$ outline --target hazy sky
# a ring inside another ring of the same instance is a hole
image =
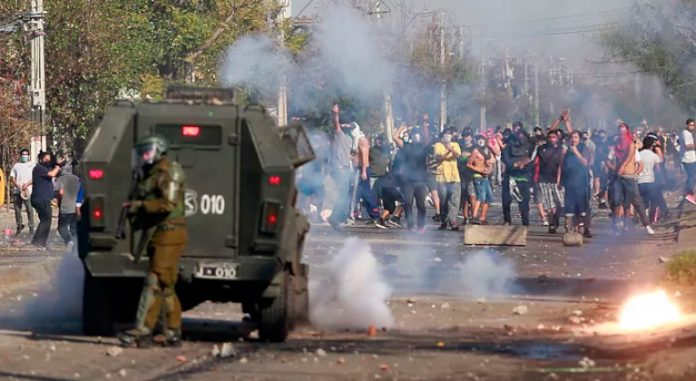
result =
[[[467,25],[470,31],[474,53],[478,54],[494,46],[498,48],[509,48],[512,52],[532,54],[543,53],[557,55],[580,55],[600,55],[601,51],[594,42],[600,29],[610,21],[621,21],[628,13],[632,0],[445,0],[403,0],[413,11],[432,10],[444,7],[452,11],[449,17],[453,21]],[[320,14],[325,7],[330,6],[331,0],[314,0],[301,16],[311,16]],[[293,0],[293,13],[299,12],[311,0]],[[385,0],[386,5],[392,4],[391,11],[394,16],[401,15],[395,0]]]

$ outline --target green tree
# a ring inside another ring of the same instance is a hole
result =
[[[665,0],[663,1],[635,1],[632,12],[629,17],[617,24],[603,36],[603,43],[617,60],[631,62],[644,72],[654,74],[660,78],[673,97],[692,113],[696,110],[696,29],[692,23],[696,15],[696,0]]]

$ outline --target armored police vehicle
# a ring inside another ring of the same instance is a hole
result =
[[[187,184],[185,201],[189,242],[181,259],[177,293],[185,311],[205,301],[241,303],[243,310],[257,324],[260,338],[266,341],[284,341],[293,325],[307,317],[307,267],[301,261],[304,238],[309,229],[307,219],[294,207],[297,194],[294,182],[295,169],[314,158],[314,153],[302,126],[278,128],[263,107],[234,105],[232,90],[183,87],[169,87],[165,101],[135,103],[128,101],[119,101],[106,112],[93,134],[81,159],[81,172],[84,179],[85,197],[79,229],[78,249],[85,268],[83,304],[83,326],[86,334],[101,335],[113,333],[116,326],[133,323],[147,265],[146,233],[129,226],[121,212],[133,182],[134,144],[140,137],[155,133],[167,138],[170,145],[167,155],[180,163],[186,172]]]

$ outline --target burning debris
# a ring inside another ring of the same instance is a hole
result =
[[[619,325],[622,329],[635,331],[636,330],[644,330],[662,326],[681,322],[684,318],[677,305],[668,298],[664,290],[658,290],[654,292],[635,296],[628,300],[622,309],[619,320]]]

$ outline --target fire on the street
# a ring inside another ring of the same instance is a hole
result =
[[[668,298],[667,294],[662,290],[658,290],[654,292],[637,295],[629,299],[624,305],[621,310],[619,318],[619,326],[622,330],[631,331],[636,331],[647,330],[671,324],[677,323],[683,320],[684,316],[680,311],[678,306]]]

